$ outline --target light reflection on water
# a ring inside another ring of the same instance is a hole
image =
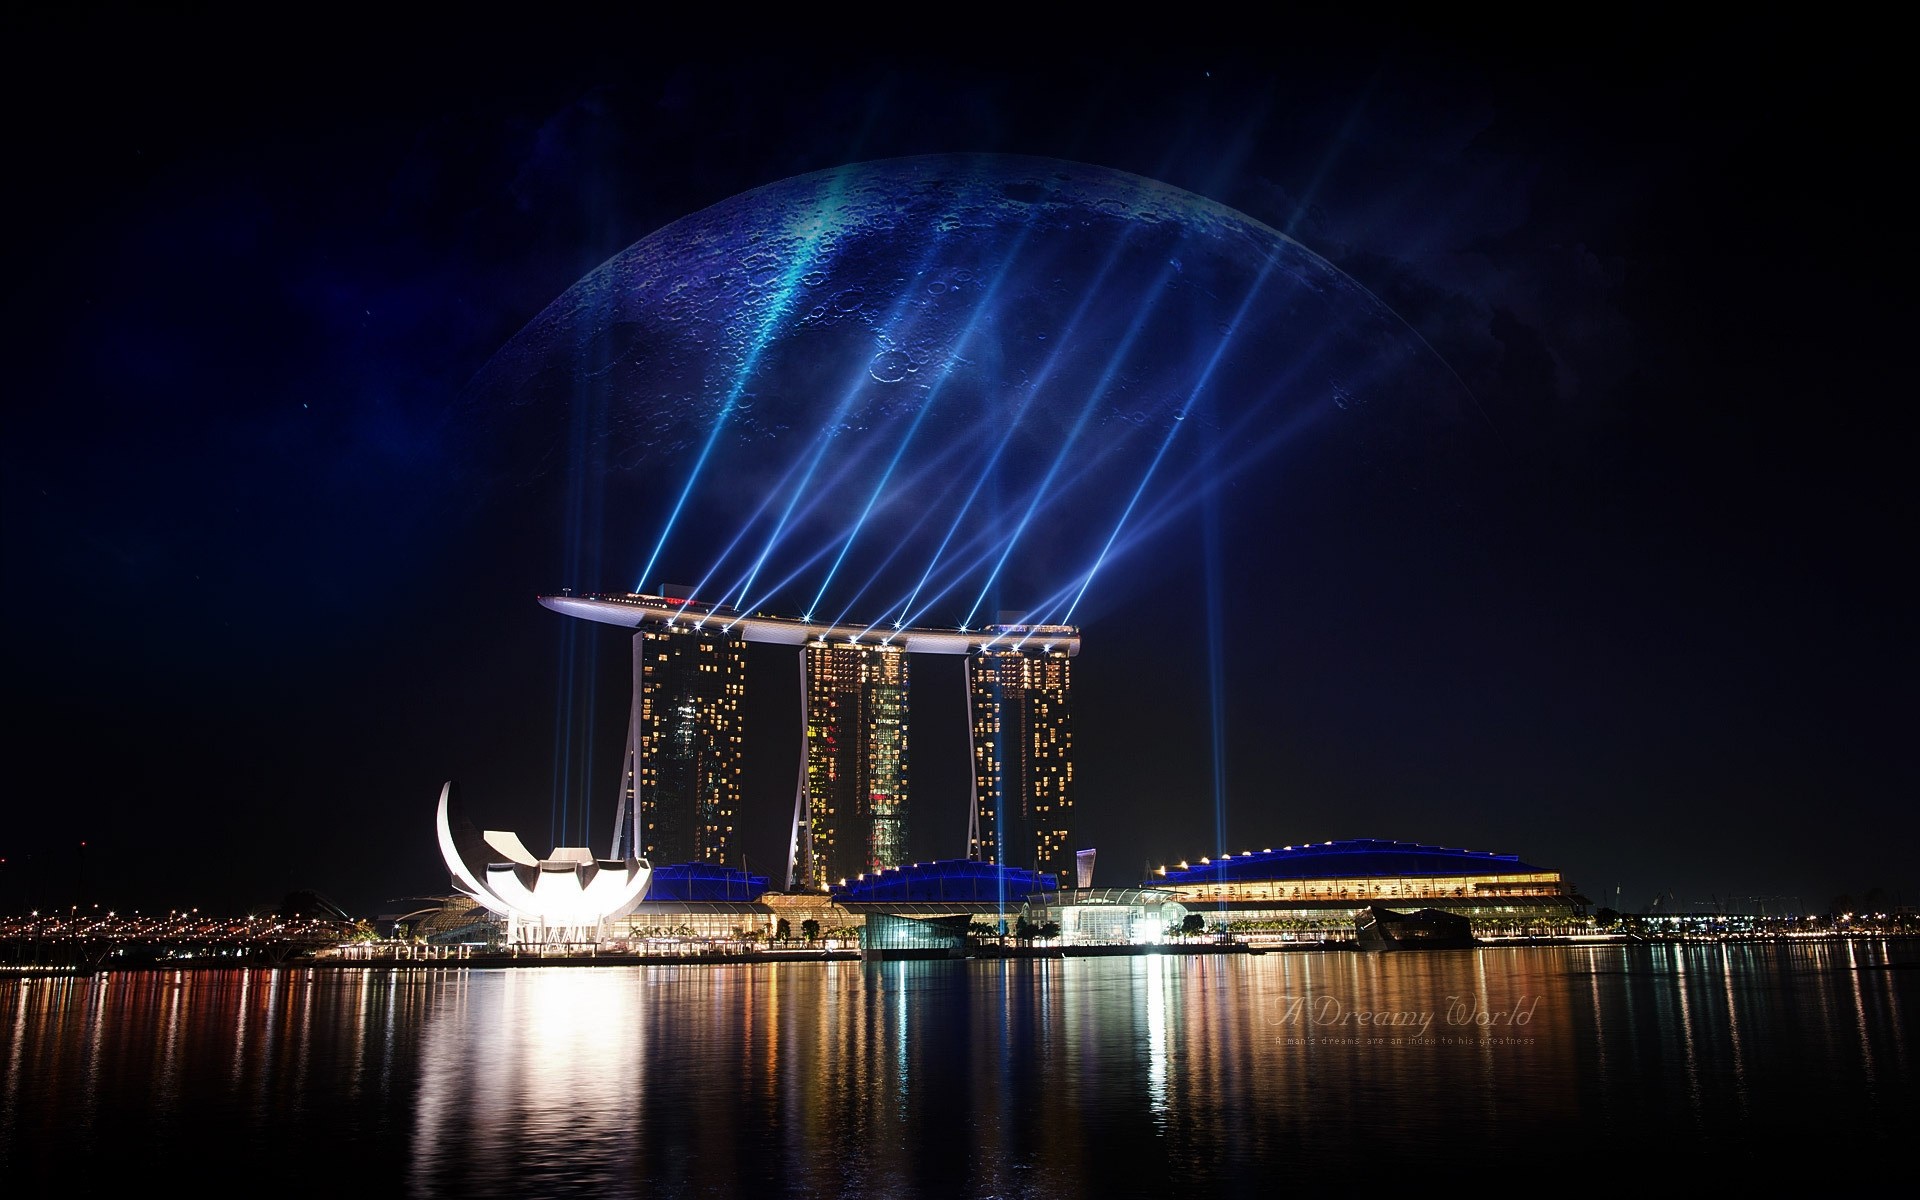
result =
[[[283,1190],[450,1196],[793,1194],[1074,1196],[1264,1192],[1275,1186],[1391,1179],[1397,1171],[1543,1168],[1627,1181],[1679,1146],[1681,1169],[1720,1181],[1766,1178],[1773,1156],[1791,1146],[1822,1155],[1826,1177],[1901,1144],[1920,1110],[1909,1035],[1919,970],[1886,968],[1920,958],[1912,943],[1486,949],[1418,954],[1296,953],[1027,961],[428,971],[203,971],[1,982],[0,1182],[63,1180],[70,1188],[210,1166],[273,1170]]]

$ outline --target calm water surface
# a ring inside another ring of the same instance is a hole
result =
[[[917,1195],[1017,1196],[1262,1195],[1297,1186],[1364,1188],[1449,1179],[1500,1188],[1763,1183],[1815,1166],[1830,1185],[1909,1170],[1920,1110],[1915,1074],[1920,944],[1862,941],[1771,945],[1499,948],[1419,954],[1298,953],[998,962],[428,970],[262,970],[120,973],[84,980],[0,981],[0,1195],[93,1194],[182,1181],[284,1194],[448,1196]]]

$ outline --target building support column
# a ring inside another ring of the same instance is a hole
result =
[[[640,782],[641,778],[644,651],[644,633],[636,632],[633,637],[632,664],[632,685],[627,738],[609,855],[610,859],[621,860],[642,857],[642,838],[640,822]]]
[[[808,723],[809,715],[806,647],[799,649],[801,741],[793,823],[790,838],[786,887],[789,891],[802,887],[812,888],[815,884],[810,780],[807,772],[810,753]]]
[[[979,802],[978,787],[979,773],[974,740],[974,693],[972,675],[972,656],[963,659],[962,682],[966,695],[965,714],[968,742],[969,793],[967,843],[964,857],[970,860],[977,860],[979,856]]]

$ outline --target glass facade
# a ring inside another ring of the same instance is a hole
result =
[[[971,917],[965,913],[938,917],[916,918],[875,912],[867,917],[859,933],[860,947],[868,957],[963,957],[966,950],[966,941]]]

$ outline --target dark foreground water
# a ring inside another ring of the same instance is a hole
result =
[[[1174,1196],[1402,1186],[1515,1194],[1639,1186],[1776,1184],[1811,1172],[1828,1186],[1911,1174],[1920,1114],[1918,945],[1863,941],[1801,944],[1487,949],[1416,954],[1302,953],[991,962],[435,970],[272,970],[122,973],[85,980],[0,981],[0,1196],[167,1192],[478,1197],[744,1195]]]

